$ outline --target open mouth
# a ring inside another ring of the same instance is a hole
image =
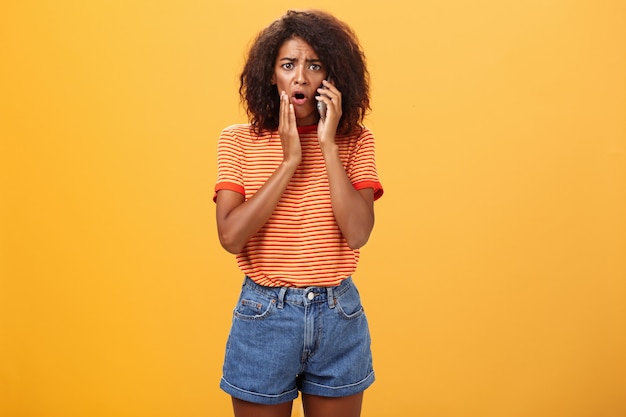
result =
[[[306,101],[306,97],[304,93],[300,92],[295,92],[292,97],[292,103],[299,105],[303,105]]]

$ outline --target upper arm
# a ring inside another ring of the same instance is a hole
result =
[[[367,204],[367,205],[373,216],[374,212],[374,190],[375,189],[367,187],[369,188],[365,188],[358,190],[358,191],[360,195],[364,200]]]
[[[381,197],[383,193],[383,189],[380,182],[376,166],[375,149],[375,144],[374,137],[370,130],[364,127],[362,134],[356,139],[356,143],[350,157],[348,166],[346,171],[350,181],[357,190],[367,189],[371,189],[373,193],[374,201]]]
[[[231,212],[245,201],[244,195],[238,192],[226,189],[224,189],[217,192],[216,199],[216,216],[218,231],[222,231],[227,218]],[[221,232],[220,237],[221,239]]]

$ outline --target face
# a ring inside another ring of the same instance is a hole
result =
[[[310,125],[316,123],[319,118],[316,106],[318,101],[314,98],[318,89],[327,75],[327,71],[310,45],[299,37],[286,40],[279,49],[274,68],[272,83],[276,85],[279,93],[285,91],[294,107],[297,125]]]

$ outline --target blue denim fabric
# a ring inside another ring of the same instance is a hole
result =
[[[336,287],[274,288],[260,286],[246,277],[238,303],[234,311],[232,325],[227,345],[220,387],[234,397],[250,402],[266,404],[276,404],[296,399],[299,389],[302,393],[330,397],[341,397],[355,394],[364,390],[374,382],[369,329],[358,291],[350,277]]]

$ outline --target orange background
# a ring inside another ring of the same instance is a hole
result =
[[[370,62],[374,110],[366,121],[377,137],[378,167],[387,194],[376,203],[377,224],[356,274],[371,325],[377,382],[367,392],[362,416],[495,417],[626,417],[626,4],[622,1],[531,1],[344,2],[326,0],[313,3],[350,23],[358,33]],[[180,417],[230,415],[230,399],[218,389],[224,345],[241,278],[233,257],[220,248],[216,235],[212,197],[216,168],[216,137],[225,125],[246,121],[236,93],[245,51],[256,32],[288,9],[310,7],[311,1],[60,1],[4,1],[0,6],[0,238],[0,415],[8,417]]]

